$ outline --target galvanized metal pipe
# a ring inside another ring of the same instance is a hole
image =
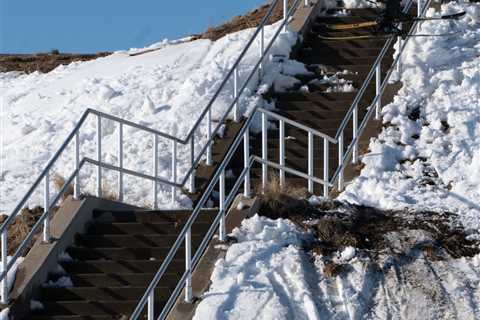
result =
[[[376,95],[379,96],[376,103],[376,117],[375,115],[376,120],[380,120],[381,112],[381,96],[382,94],[380,90],[381,86],[381,63],[378,63],[376,67]]]
[[[172,141],[172,181],[175,185],[177,181],[177,143],[176,141]],[[176,202],[176,186],[172,186],[171,188],[171,192],[172,196],[171,202],[174,203]]]
[[[149,295],[148,298],[148,302],[147,319],[149,320],[153,320],[155,319],[154,314],[154,292],[156,291],[152,291]]]
[[[43,223],[43,242],[48,243],[50,242],[50,225],[49,221],[50,195],[50,191],[49,170],[47,170],[45,174],[44,183],[44,212],[46,216]]]
[[[264,28],[262,25],[261,29],[260,40],[260,63],[258,68],[259,78],[259,84],[261,81],[262,76],[263,78],[263,69],[264,51]]]
[[[193,301],[192,282],[192,263],[191,258],[192,254],[191,249],[191,226],[187,231],[185,235],[185,266],[187,274],[187,276],[185,284],[185,302],[188,303],[192,303]]]
[[[262,159],[266,161],[268,161],[268,136],[267,138],[268,122],[267,115],[266,113],[262,113]],[[262,189],[264,190],[266,187],[267,182],[268,178],[268,167],[266,163],[262,163]]]
[[[308,132],[308,174],[309,176],[313,176],[314,166],[313,162],[314,148],[313,141],[314,143],[313,134],[310,132]],[[309,179],[308,180],[308,192],[313,193],[314,191],[314,185],[313,180]]]
[[[225,168],[223,168],[220,175],[219,182],[219,208],[221,216],[220,220],[219,229],[219,240],[223,242],[224,241],[225,241],[226,236],[225,215],[225,209],[226,211],[225,204]]]
[[[283,31],[286,32],[287,30],[288,12],[288,0],[283,0],[283,16],[284,24]]]
[[[247,131],[244,134],[243,140],[244,154],[244,169],[247,169],[249,166],[250,151],[249,140],[249,130],[245,130]],[[250,171],[249,171],[245,174],[244,181],[244,196],[248,198],[251,194],[250,185]]]
[[[77,174],[74,181],[74,192],[73,196],[76,201],[80,198],[80,177],[79,173],[80,159],[80,143],[78,130],[75,135],[75,169],[77,172]]]
[[[102,162],[102,157],[101,152],[102,154],[101,137],[102,133],[101,128],[101,119],[100,115],[97,115],[97,125],[96,123],[97,129],[97,142],[96,140],[97,146],[97,160],[98,162]],[[102,195],[102,170],[101,166],[97,166],[97,170],[96,193],[97,197],[101,197]]]
[[[326,139],[324,139],[324,177],[323,179],[325,182],[323,186],[324,192],[324,197],[328,198],[329,194],[329,141]]]
[[[279,152],[279,162],[281,166],[285,166],[285,124],[283,120],[279,120],[279,147],[280,145]],[[282,168],[279,173],[280,182],[280,186],[285,186],[285,172]]]
[[[356,164],[358,161],[358,142],[356,141],[358,126],[358,105],[355,105],[353,111],[353,116],[352,114],[353,120],[353,136],[354,142],[352,159],[352,163]]]
[[[8,303],[8,284],[7,280],[8,276],[7,277],[8,267],[7,269],[8,258],[7,233],[7,229],[6,229],[2,231],[1,236],[1,249],[2,267],[2,271],[5,275],[1,283],[1,301],[0,301],[3,305]]]
[[[194,136],[193,134],[191,138],[190,151],[190,164],[192,169],[190,175],[189,188],[189,192],[191,193],[195,193],[195,179],[196,171],[194,167],[195,165],[195,147]]]
[[[212,147],[213,141],[211,141],[212,139],[212,113],[210,108],[209,111],[207,113],[207,141],[208,145],[206,153],[206,165],[211,166],[212,164]]]
[[[343,191],[344,187],[344,173],[343,169],[344,161],[343,156],[344,158],[344,134],[343,131],[339,137],[338,148],[338,163],[340,170],[339,176],[338,179],[338,189],[339,191]]]
[[[234,120],[235,122],[239,122],[240,121],[239,108],[239,102],[237,98],[238,96],[238,67],[234,69],[233,84],[234,88],[233,91],[234,95],[234,99],[236,99],[236,101],[234,105]]]
[[[153,145],[152,160],[153,164],[152,169],[153,173],[152,174],[156,179],[158,176],[158,136],[154,133],[153,140]],[[153,209],[157,209],[158,207],[158,180],[155,179],[152,184],[152,205]]]
[[[123,124],[119,122],[118,141],[118,165],[120,169],[123,169]],[[123,200],[124,195],[123,184],[123,171],[119,169],[118,174],[118,199],[121,203]]]

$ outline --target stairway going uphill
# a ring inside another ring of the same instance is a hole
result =
[[[319,16],[312,25],[301,46],[292,58],[304,63],[311,74],[297,76],[301,83],[286,92],[276,92],[273,96],[276,108],[276,113],[335,138],[338,129],[356,96],[358,90],[362,85],[387,39],[380,38],[351,40],[324,40],[318,36],[341,37],[372,34],[372,29],[367,28],[339,31],[328,30],[325,24],[348,24],[376,20],[379,9],[353,9],[348,16]],[[302,172],[308,172],[308,135],[306,131],[290,126],[285,126],[285,165]],[[268,159],[278,163],[280,153],[278,140],[279,138],[278,121],[274,121],[275,126],[269,126],[268,134]],[[323,151],[324,145],[322,139],[315,138],[313,142],[313,172],[316,177],[323,177]],[[376,94],[375,78],[368,86],[363,97],[358,104],[358,119],[363,119]],[[380,126],[378,122],[371,122],[359,142],[359,149],[365,148],[371,136],[375,135]],[[329,177],[333,175],[338,165],[338,144],[330,144],[329,161]],[[393,61],[393,48],[389,48],[382,62],[381,77],[385,76]],[[254,154],[262,155],[262,143],[261,134],[258,134],[252,144]],[[286,183],[307,187],[304,179],[290,176],[286,173]],[[353,137],[350,124],[344,135],[344,146],[349,145]],[[252,173],[253,182],[260,185],[261,175],[261,168],[255,168]],[[382,100],[383,104],[388,103],[393,96],[392,88],[387,88]],[[321,193],[322,186],[315,183],[314,192]]]
[[[48,281],[40,290],[39,298],[42,307],[35,310],[26,318],[33,319],[117,319],[128,318],[177,237],[191,211],[121,211],[115,212],[95,211],[85,234],[77,234],[75,241],[65,252],[69,255],[59,261],[61,271],[50,274]],[[183,255],[178,255],[173,261],[161,286],[156,289],[156,309],[159,311],[171,294],[182,273],[185,262]],[[204,210],[192,228],[192,249],[196,250],[201,240],[205,235],[217,210]]]
[[[196,211],[188,210],[108,210],[93,206],[88,213],[92,218],[87,224],[76,229],[73,243],[64,246],[66,254],[60,256],[59,267],[48,275],[47,281],[32,295],[35,301],[30,304],[31,310],[16,319],[51,319],[62,320],[93,319],[128,319],[162,264],[178,237],[190,238],[181,230],[191,228],[191,248],[182,246],[177,252],[162,278],[153,292],[154,311],[150,310],[150,318],[158,316],[180,280],[185,281],[184,272],[192,272],[191,261],[185,255],[194,256],[212,226],[216,228],[216,223],[224,224],[219,239],[223,241],[225,233],[225,210],[229,208],[225,196],[225,179],[228,190],[240,172],[245,171],[241,147],[237,150],[239,138],[245,137],[244,146],[250,141],[250,156],[262,156],[262,134],[249,136],[247,124],[251,123],[252,115],[248,120],[244,118],[237,122],[228,122],[222,138],[215,141],[212,148],[212,165],[207,166],[203,161],[196,167],[195,192],[188,195],[200,213],[193,223]],[[299,47],[291,57],[305,64],[310,73],[296,76],[300,83],[285,92],[274,92],[272,97],[276,107],[275,113],[336,139],[337,131],[387,39],[379,38],[364,40],[323,40],[318,35],[338,37],[373,34],[371,29],[335,31],[327,30],[325,24],[352,23],[375,20],[379,9],[353,9],[346,15],[335,16],[335,10],[306,22],[308,28]],[[310,139],[306,131],[290,126],[285,126],[285,166],[307,174],[309,170],[309,142],[313,142],[313,176],[324,178],[324,155],[329,159],[329,178],[333,175],[338,166],[338,143],[330,143],[330,152],[324,154],[324,141],[318,138]],[[279,163],[280,155],[278,122],[269,119],[273,124],[267,131],[267,160]],[[368,85],[362,98],[358,104],[358,120],[363,119],[376,95],[375,77]],[[366,146],[370,137],[376,133],[381,124],[377,121],[368,125],[359,142],[360,150]],[[389,48],[381,64],[380,77],[384,78],[392,63],[393,48]],[[261,185],[262,171],[257,163],[251,170],[251,183],[254,187]],[[287,184],[307,187],[307,180],[286,173]],[[382,98],[382,104],[388,103],[394,94],[395,87],[387,87]],[[344,130],[344,146],[349,146],[353,138],[352,130]],[[324,188],[321,184],[314,184],[314,194],[321,194]],[[233,169],[233,175],[225,173],[225,169]],[[216,209],[200,209],[205,207],[219,207]],[[219,166],[224,161],[225,167]]]

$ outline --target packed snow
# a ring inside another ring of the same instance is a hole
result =
[[[174,41],[163,41],[148,48],[117,52],[109,56],[86,62],[78,62],[65,66],[60,66],[45,75],[37,72],[30,74],[0,73],[1,156],[0,175],[0,212],[8,213],[22,196],[75,125],[86,108],[93,108],[152,128],[183,139],[187,135],[252,34],[255,29],[247,29],[226,36],[216,41],[187,39]],[[280,34],[264,62],[264,76],[260,85],[256,73],[243,94],[240,104],[240,112],[246,114],[257,105],[271,107],[258,95],[273,84],[280,88],[293,80],[292,73],[306,72],[302,64],[286,59],[298,37],[295,33],[289,31]],[[149,134],[124,126],[124,167],[152,175],[152,156],[153,136]],[[151,182],[128,176],[124,176],[125,201],[146,206],[151,204]],[[118,124],[104,120],[102,124],[102,161],[118,165],[117,151]],[[80,132],[81,155],[96,159],[95,116],[90,116]],[[159,177],[171,179],[171,140],[159,138]],[[259,57],[259,41],[255,41],[238,67],[240,83],[242,83]],[[50,174],[55,173],[67,178],[74,168],[74,147],[72,142]],[[228,83],[213,108],[212,118],[215,122],[224,114],[233,97],[233,83]],[[94,194],[95,172],[93,167],[87,165],[81,173],[81,186],[84,193]],[[189,146],[178,145],[178,180],[182,179],[190,164]],[[115,172],[104,170],[106,178],[103,185],[105,191],[115,196],[117,191]],[[164,208],[170,207],[170,188],[159,186],[159,207]],[[202,122],[200,129],[195,136],[197,153],[206,141],[206,122]],[[265,38],[268,42],[281,22],[265,27]],[[178,203],[172,205],[190,207],[190,200],[185,196],[179,196]],[[41,204],[41,186],[29,204]],[[135,56],[129,54],[142,53]]]
[[[383,109],[383,122],[388,124],[378,137],[370,141],[370,152],[361,159],[365,165],[360,174],[339,198],[351,203],[362,204],[387,209],[409,209],[447,211],[458,215],[458,219],[472,238],[480,238],[480,52],[480,4],[460,1],[442,5],[441,13],[429,9],[427,15],[431,16],[466,11],[466,15],[459,20],[423,22],[419,29],[418,34],[454,34],[446,37],[415,37],[410,39],[402,58],[402,71],[400,76],[403,86],[392,103]]]

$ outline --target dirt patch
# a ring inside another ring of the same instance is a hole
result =
[[[194,40],[199,39],[209,39],[213,41],[217,40],[226,35],[235,32],[243,30],[249,28],[253,28],[258,26],[266,14],[268,10],[270,5],[268,4],[260,7],[244,15],[237,16],[225,23],[219,26],[213,27],[208,28],[205,32],[199,35],[194,35]],[[280,20],[283,18],[283,6],[282,2],[278,2],[280,3],[275,7],[273,12],[269,20],[268,19],[268,23],[271,24]],[[294,2],[293,0],[289,0],[289,8]]]
[[[92,60],[97,58],[104,57],[111,54],[110,52],[101,52],[94,54],[70,54],[60,53],[56,52],[48,53],[30,54],[20,55],[10,54],[0,55],[0,72],[10,72],[14,71],[27,73],[31,73],[36,71],[46,73],[51,71],[60,65],[66,65],[72,63],[72,62]]]
[[[448,212],[441,213],[424,211],[420,212],[404,211],[384,211],[369,207],[347,205],[334,201],[328,201],[318,206],[312,206],[306,201],[285,194],[277,196],[277,201],[270,199],[262,202],[259,213],[270,218],[288,218],[303,229],[312,233],[316,240],[310,244],[310,251],[323,255],[329,255],[349,246],[360,249],[375,259],[381,254],[392,254],[396,255],[409,254],[413,251],[420,251],[433,260],[466,257],[472,257],[480,252],[480,242],[467,240],[467,236],[461,227],[455,224],[455,215]],[[279,206],[286,204],[286,209],[278,211]]]

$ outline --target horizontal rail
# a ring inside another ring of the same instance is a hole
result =
[[[330,136],[319,131],[304,125],[298,122],[285,117],[274,112],[263,108],[258,108],[257,110],[262,113],[266,114],[278,120],[282,120],[286,123],[303,130],[312,133],[312,134],[325,139],[333,143],[337,143],[337,139],[330,137]]]

